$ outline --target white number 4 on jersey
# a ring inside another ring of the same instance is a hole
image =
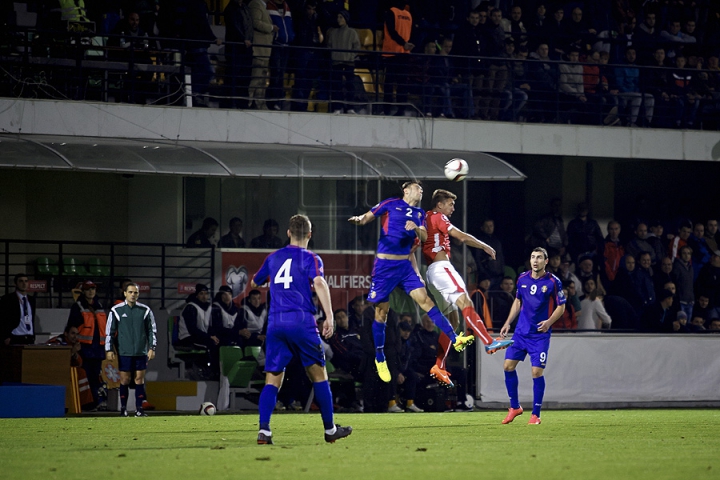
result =
[[[290,274],[291,269],[292,259],[287,259],[283,264],[276,274],[273,280],[275,284],[283,284],[284,289],[289,289],[292,282],[293,278]]]

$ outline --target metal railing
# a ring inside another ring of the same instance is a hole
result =
[[[272,45],[267,74],[251,65],[252,48],[230,43],[207,51],[208,43],[177,39],[96,35],[91,32],[43,32],[28,29],[8,31],[0,48],[0,95],[10,97],[67,99],[230,108],[247,108],[384,115],[431,116],[508,121],[719,129],[720,93],[706,86],[710,83],[720,84],[720,71],[636,66],[581,64],[599,71],[581,74],[584,86],[597,75],[596,92],[576,94],[577,78],[560,71],[568,65],[576,69],[581,65],[555,60],[526,59],[506,52],[506,57],[464,57],[436,54],[410,54],[392,55],[376,50],[341,50]],[[618,85],[618,78],[631,68],[632,86]],[[333,62],[342,53],[353,54],[351,63]]]
[[[120,285],[123,279],[129,278],[141,284],[141,301],[155,308],[168,309],[172,304],[183,300],[188,293],[181,292],[180,284],[193,286],[197,283],[204,283],[214,290],[215,268],[215,247],[187,249],[181,244],[117,242],[45,241],[0,239],[0,290],[7,292],[12,291],[14,275],[25,272],[31,280],[40,280],[34,289],[38,307],[51,308],[68,308],[73,302],[72,290],[81,282],[90,280],[98,285],[97,297],[106,308],[112,306],[114,300],[120,298]]]

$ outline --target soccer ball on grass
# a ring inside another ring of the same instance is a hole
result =
[[[214,404],[210,402],[204,402],[200,407],[199,414],[202,415],[206,415],[210,416],[215,414],[216,410],[216,408]]]
[[[469,167],[467,163],[464,159],[454,158],[447,162],[444,168],[444,173],[447,179],[451,181],[457,182],[461,181],[465,179],[469,172]]]

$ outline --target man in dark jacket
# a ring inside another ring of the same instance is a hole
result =
[[[252,59],[253,25],[250,10],[243,0],[230,0],[223,13],[225,19],[226,31],[225,39],[226,41],[225,50],[226,64],[227,62],[226,75],[227,95],[231,98],[222,105],[226,108],[236,108],[240,105],[245,105],[247,102],[234,97],[248,97],[247,89],[250,81],[252,65]]]
[[[314,81],[322,77],[321,61],[323,57],[322,51],[315,50],[323,45],[324,37],[318,23],[317,0],[307,0],[305,4],[304,13],[300,15],[295,26],[296,35],[294,44],[300,47],[306,47],[293,52],[293,61],[295,73],[295,78],[292,95],[294,99],[308,100]],[[307,101],[293,102],[292,111],[307,111],[308,105]]]
[[[673,332],[673,322],[676,321],[671,308],[673,301],[673,294],[670,290],[664,289],[660,294],[657,302],[648,308],[645,312],[642,319],[643,329],[648,332],[669,333]]]
[[[451,55],[467,57],[468,58],[458,62],[458,69],[462,79],[472,90],[474,101],[475,112],[479,110],[480,92],[486,71],[483,61],[479,57],[485,54],[486,37],[484,32],[487,19],[487,12],[476,10],[470,11],[467,18],[467,22],[460,27],[453,40],[453,45]]]
[[[570,221],[567,227],[568,245],[568,249],[571,256],[571,261],[575,262],[580,255],[585,254],[592,254],[597,260],[604,246],[604,242],[602,232],[596,220],[589,216],[589,209],[587,203],[579,203],[577,209],[578,213],[576,218]]]
[[[267,9],[273,24],[277,29],[274,36],[273,45],[269,66],[270,72],[270,79],[266,95],[267,100],[274,99],[278,101],[268,105],[277,110],[283,110],[284,86],[284,76],[287,70],[291,52],[287,47],[294,42],[295,34],[290,8],[287,2],[283,0],[267,0]]]
[[[27,295],[27,290],[29,282],[27,274],[17,274],[14,278],[15,291],[8,293],[0,298],[0,347],[12,344],[35,344],[35,331],[34,327],[35,313],[35,298]]]
[[[212,305],[210,302],[210,292],[206,285],[202,284],[197,284],[195,288],[195,292],[187,297],[186,301],[186,305],[181,314],[178,324],[178,341],[177,345],[191,348],[204,347],[208,352],[208,363],[212,371],[219,372],[218,368],[219,364],[219,337],[212,335],[210,327],[212,312]]]
[[[203,247],[210,247],[214,246],[213,238],[219,226],[218,221],[211,217],[207,217],[203,221],[201,229],[193,233],[188,239],[186,243],[186,248]]]
[[[362,382],[365,369],[367,365],[368,356],[364,350],[360,338],[360,333],[350,326],[347,312],[343,309],[339,309],[334,312],[336,327],[335,333],[328,342],[333,352],[332,363],[338,368],[352,375],[354,380],[358,382]]]
[[[211,335],[215,336],[220,340],[218,346],[230,346],[237,345],[244,346],[239,337],[239,330],[247,327],[244,323],[243,315],[239,315],[239,310],[233,301],[232,290],[230,286],[224,285],[220,287],[214,299],[211,316],[210,331]]]

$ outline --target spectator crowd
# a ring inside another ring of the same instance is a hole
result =
[[[330,112],[442,117],[470,119],[716,129],[720,100],[720,6],[715,2],[604,0],[589,2],[546,2],[538,0],[456,0],[445,2],[402,0],[360,2],[305,0],[230,0],[223,9],[204,0],[88,2],[63,0],[39,0],[25,3],[38,11],[38,29],[63,28],[73,24],[106,36],[111,58],[127,60],[129,51],[135,63],[151,62],[148,50],[156,50],[154,62],[163,62],[161,51],[180,52],[191,70],[194,105],[209,106],[214,98],[221,107],[306,111],[314,101],[328,102]],[[153,79],[150,73],[127,75],[125,100],[145,103],[147,96],[140,92]],[[15,12],[9,6],[4,14],[6,24],[13,26]]]

